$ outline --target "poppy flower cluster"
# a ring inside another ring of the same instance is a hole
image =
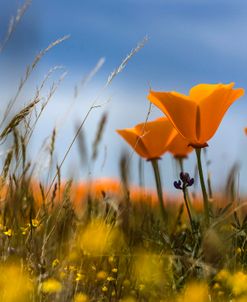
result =
[[[134,128],[129,128],[117,131],[131,146],[141,157],[148,159],[157,158],[161,156],[166,152],[171,152],[176,157],[186,157],[188,153],[192,151],[192,147],[197,148],[206,147],[208,142],[213,136],[217,130],[227,110],[234,101],[244,95],[244,88],[233,89],[235,83],[225,84],[200,84],[191,88],[188,96],[174,91],[168,92],[156,92],[151,90],[148,96],[149,101],[160,109],[166,116],[152,121],[136,125]]]
[[[117,131],[131,146],[140,156],[152,162],[153,167],[156,180],[157,191],[160,201],[161,209],[165,217],[165,210],[163,206],[162,191],[158,166],[157,161],[165,152],[169,152],[181,160],[194,148],[196,152],[198,169],[203,197],[205,213],[205,222],[207,226],[210,222],[209,211],[209,203],[203,173],[201,159],[201,149],[208,146],[207,142],[214,136],[222,120],[224,115],[233,102],[244,95],[244,89],[240,88],[234,89],[234,83],[224,84],[200,84],[195,86],[190,89],[189,95],[185,95],[174,91],[168,92],[160,92],[150,91],[148,97],[149,101],[160,109],[167,116],[150,122],[139,124],[133,128],[118,130]],[[182,182],[173,183],[180,190]],[[192,179],[188,186],[193,184]]]

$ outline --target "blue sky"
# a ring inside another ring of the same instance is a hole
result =
[[[70,39],[50,51],[42,60],[30,79],[18,104],[22,106],[32,94],[33,90],[52,66],[63,65],[68,74],[38,125],[32,144],[33,152],[37,152],[43,138],[48,136],[55,125],[59,124],[63,126],[58,137],[57,147],[57,155],[60,160],[72,137],[75,123],[84,117],[92,101],[99,95],[98,102],[106,105],[92,113],[85,126],[85,132],[88,138],[88,144],[91,144],[100,115],[106,110],[110,115],[105,135],[101,147],[102,152],[92,172],[96,176],[118,176],[117,160],[122,148],[128,148],[115,133],[113,129],[130,127],[144,120],[149,105],[146,97],[150,84],[154,90],[176,90],[187,94],[190,87],[198,83],[236,82],[236,86],[247,88],[247,44],[246,40],[247,20],[247,2],[240,0],[200,0],[115,0],[103,1],[87,0],[59,1],[35,0],[21,21],[6,48],[0,56],[0,95],[3,103],[7,103],[17,86],[27,64],[31,63],[36,54],[57,38],[70,34]],[[247,140],[242,129],[247,123],[247,113],[246,96],[232,106],[215,137],[210,141],[209,156],[213,161],[212,166],[213,179],[218,186],[222,183],[231,164],[237,160],[242,162],[240,179],[244,190],[244,178],[247,174],[247,160],[244,155],[247,148]],[[147,35],[149,40],[145,46],[128,64],[125,70],[117,77],[109,88],[102,93],[101,89],[110,73],[140,40]],[[61,117],[65,116],[73,96],[74,87],[95,65],[101,56],[105,58],[105,64],[89,84],[83,90],[66,120],[61,122]],[[0,38],[7,29],[8,21],[22,2],[14,0],[0,0]],[[172,162],[166,155],[163,162],[164,170],[164,178],[168,188],[172,188],[172,180],[176,176],[172,169]],[[76,146],[65,167],[66,172],[77,166],[76,153]],[[192,173],[195,161],[193,154],[187,164],[187,169]],[[153,185],[151,172],[147,167],[147,184]],[[160,116],[159,112],[154,109],[150,117]],[[107,147],[107,159],[104,163],[104,151]],[[132,179],[137,181],[134,167]],[[54,81],[59,77],[59,72],[54,75]],[[133,155],[133,168],[137,158]]]

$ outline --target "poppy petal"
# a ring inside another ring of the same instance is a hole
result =
[[[191,142],[194,142],[195,134],[196,112],[196,103],[187,96],[174,92],[158,92],[150,91],[148,98],[150,102],[157,106],[170,120],[179,133]]]
[[[232,89],[234,83],[229,83],[231,84],[225,85],[221,84],[208,96],[202,100],[199,105],[200,108],[201,124],[200,138],[198,139],[202,142],[207,142],[215,133],[219,126],[222,120],[225,113],[230,106],[233,102],[244,94],[244,89],[241,88],[237,89]]]
[[[137,132],[141,137],[142,141],[148,151],[149,151],[149,155],[153,158],[157,158],[164,154],[173,138],[174,138],[177,132],[168,118],[163,117],[152,121],[140,124],[138,124],[135,128]]]
[[[198,84],[191,88],[189,94],[191,98],[192,99],[197,102],[213,93],[213,91],[217,89],[221,84]]]
[[[130,128],[128,129],[116,130],[117,133],[122,136],[125,140],[134,150],[136,152],[142,157],[147,158],[149,158],[149,154],[144,145],[141,139],[136,132],[135,128]]]
[[[190,146],[188,146],[189,144],[189,142],[183,137],[178,133],[177,134],[174,138],[169,145],[168,150],[171,153],[176,157],[185,157],[194,149]]]

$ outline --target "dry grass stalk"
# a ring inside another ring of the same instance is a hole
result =
[[[24,77],[22,78],[21,78],[17,91],[15,95],[10,101],[5,111],[3,119],[1,123],[1,127],[5,121],[16,102],[25,84],[29,78],[33,71],[36,67],[39,62],[46,53],[54,47],[58,45],[69,38],[69,34],[65,36],[56,40],[50,44],[44,49],[40,51],[31,64],[27,66]]]
[[[12,118],[12,119],[2,132],[0,136],[0,140],[2,140],[18,126],[31,112],[34,107],[38,102],[39,104],[40,99],[36,99],[33,101],[28,105]]]
[[[78,140],[79,153],[82,165],[86,165],[88,161],[87,150],[85,136],[83,129],[82,128],[79,134],[78,133],[78,137],[77,142]],[[76,126],[76,131],[78,128],[78,126]]]
[[[80,85],[75,85],[74,92],[74,98],[77,98],[79,94],[81,88],[83,88],[87,83],[91,81],[93,77],[97,74],[104,64],[105,62],[105,58],[101,57],[99,60],[96,64],[94,68],[81,80]]]
[[[104,113],[99,123],[95,138],[93,143],[93,147],[92,160],[95,161],[97,157],[98,153],[98,146],[102,138],[103,133],[106,125],[108,116],[107,113]]]
[[[33,134],[35,128],[43,112],[50,101],[67,74],[65,71],[60,77],[57,82],[53,82],[53,83],[49,91],[48,95],[41,105],[40,111],[37,113],[36,111],[36,115],[35,120],[33,124],[30,129],[30,132],[25,136],[28,136],[27,142],[28,144]],[[39,90],[38,91],[39,93],[35,96],[37,97],[37,95],[39,96],[40,90],[43,88],[41,88],[44,82],[42,82],[42,85],[41,85]],[[52,69],[51,72],[52,72],[56,69]],[[46,79],[48,79],[47,76]]]
[[[54,128],[52,132],[51,141],[49,148],[49,152],[51,159],[53,156],[53,155],[55,148],[56,132],[56,128]]]
[[[147,36],[140,42],[139,42],[135,48],[131,50],[131,51],[125,58],[121,63],[110,75],[107,80],[106,85],[107,86],[111,83],[114,78],[121,72],[122,72],[131,58],[138,52],[142,49],[147,42],[148,41],[148,37]]]
[[[2,182],[5,182],[6,179],[9,171],[10,167],[13,157],[14,153],[14,149],[12,147],[8,152],[3,165],[3,170],[1,174],[2,176]]]
[[[17,26],[21,20],[23,16],[31,4],[32,1],[30,0],[26,0],[23,4],[17,11],[16,15],[15,16],[10,18],[7,33],[6,31],[5,37],[1,44],[0,45],[0,53],[3,51],[7,44],[14,32]]]

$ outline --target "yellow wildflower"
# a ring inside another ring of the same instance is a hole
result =
[[[52,268],[54,268],[58,266],[60,262],[58,259],[54,259],[52,263]]]
[[[89,299],[87,295],[83,293],[79,293],[77,294],[76,294],[74,298],[74,302],[85,302],[89,301]]]
[[[220,287],[219,283],[216,282],[213,287],[214,290],[218,290],[222,287]]]
[[[191,283],[187,285],[185,289],[184,294],[181,295],[178,300],[180,302],[203,302],[208,302],[210,301],[209,297],[208,288],[206,284],[202,283]]]
[[[62,290],[62,286],[60,282],[55,279],[51,278],[49,279],[48,279],[42,283],[42,291],[45,293],[56,293],[61,291]]]
[[[109,263],[113,263],[115,260],[113,256],[110,256],[108,259]]]
[[[24,273],[22,267],[18,265],[8,263],[4,266],[0,266],[0,300],[4,302],[24,302],[29,301],[29,296],[32,291],[33,291],[32,284],[30,281],[29,276]]]
[[[236,254],[241,254],[242,252],[242,250],[239,246],[236,250]]]
[[[75,280],[78,281],[80,281],[84,279],[85,277],[85,275],[80,273],[77,273],[76,278]]]
[[[235,273],[229,280],[229,283],[232,288],[232,290],[233,294],[237,296],[242,294],[247,293],[247,275],[240,271],[240,272]]]
[[[36,219],[32,219],[32,226],[33,228],[37,228],[40,224],[40,222]]]
[[[224,269],[222,270],[216,275],[215,280],[222,282],[226,282],[231,276],[229,272],[226,270]]]
[[[97,279],[101,280],[106,279],[107,275],[108,274],[104,271],[99,271],[97,274]]]
[[[20,227],[20,228],[22,235],[26,235],[28,233],[29,229],[29,227]]]
[[[3,232],[6,236],[11,237],[12,237],[14,233],[13,233],[12,229],[8,229],[8,230]]]
[[[122,234],[118,228],[111,225],[106,224],[103,220],[96,219],[89,224],[86,228],[82,230],[79,241],[80,247],[85,255],[90,255],[99,256],[103,255],[108,254],[114,250],[119,248],[120,249],[123,244],[123,238]]]

